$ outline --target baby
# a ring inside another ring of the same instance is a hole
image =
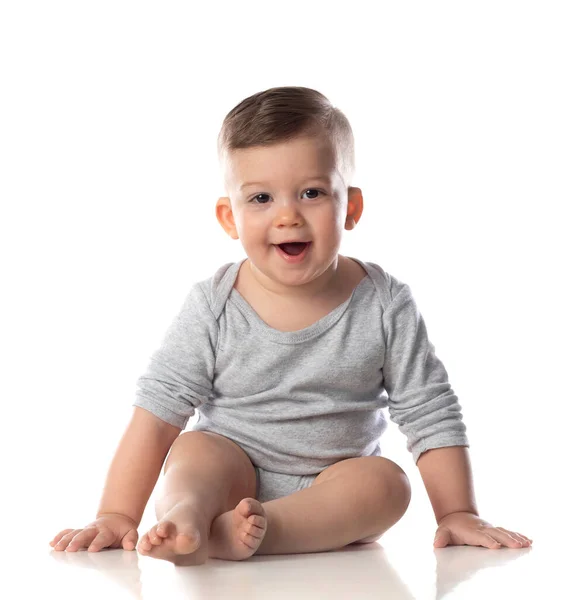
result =
[[[363,213],[362,189],[350,186],[354,171],[354,140],[349,121],[323,94],[305,87],[277,87],[247,97],[227,114],[220,131],[218,149],[227,196],[217,200],[216,216],[229,237],[241,240],[247,259],[221,266],[211,278],[195,283],[137,385],[134,411],[113,459],[95,520],[80,529],[63,529],[50,543],[54,550],[121,548],[182,565],[198,565],[210,558],[242,560],[253,555],[322,552],[377,540],[404,515],[410,501],[410,485],[404,470],[381,454],[379,440],[387,426],[384,407],[407,438],[407,446],[421,473],[438,525],[433,546],[464,545],[520,548],[532,544],[527,536],[494,526],[479,517],[473,487],[466,432],[459,405],[409,287],[374,263],[339,255],[343,230],[353,230]],[[137,528],[165,460],[162,492],[154,505],[158,522],[138,540]],[[180,435],[196,411],[200,421]]]

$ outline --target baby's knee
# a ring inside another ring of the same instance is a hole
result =
[[[411,501],[411,484],[404,470],[396,463],[384,457],[378,456],[368,457],[368,459],[376,470],[376,479],[384,483],[381,487],[391,508],[391,512],[395,511],[400,514],[400,519],[406,511]]]

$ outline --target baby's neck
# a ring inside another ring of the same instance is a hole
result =
[[[242,265],[240,269],[246,268],[250,285],[263,296],[277,303],[307,303],[327,300],[336,296],[342,288],[344,282],[345,264],[346,258],[339,255],[327,270],[315,280],[301,286],[285,286],[273,281],[263,274],[247,259]]]

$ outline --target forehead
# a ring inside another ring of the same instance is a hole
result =
[[[248,182],[273,183],[279,181],[294,181],[300,178],[319,176],[327,176],[332,178],[336,170],[336,161],[334,147],[327,138],[320,137],[301,137],[280,144],[235,150],[229,153],[227,160],[227,169],[230,179],[238,190]]]

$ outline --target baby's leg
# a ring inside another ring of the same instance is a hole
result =
[[[284,554],[318,552],[338,549],[353,543],[367,543],[377,539],[403,516],[411,500],[411,490],[408,478],[397,464],[383,457],[373,456],[345,459],[329,467],[318,475],[311,487],[298,491],[287,496],[266,502],[262,505],[268,520],[268,530],[255,554]],[[214,529],[218,529],[222,521],[227,522],[227,513],[215,519]]]
[[[223,436],[208,432],[195,431],[182,433],[173,444],[165,465],[162,492],[154,505],[159,522],[142,537],[136,549],[144,555],[168,560],[178,565],[189,565],[202,564],[207,560],[209,551],[209,539],[212,523],[216,517],[228,511],[236,510],[237,527],[253,528],[259,544],[263,537],[266,524],[262,507],[254,498],[256,493],[256,476],[253,464],[244,451],[234,442]],[[242,545],[249,556],[254,553],[252,549]],[[256,530],[253,525],[258,525],[261,530]]]

